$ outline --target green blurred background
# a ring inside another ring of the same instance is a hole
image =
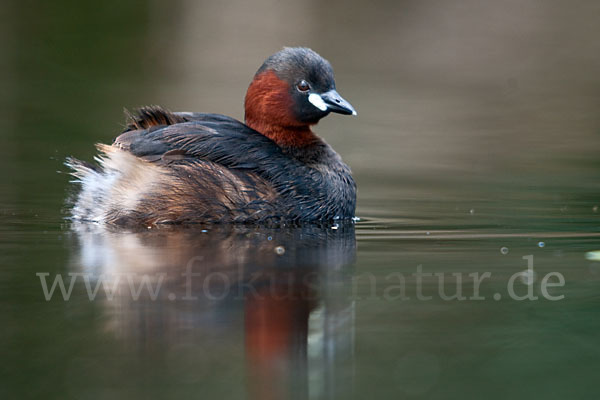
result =
[[[171,109],[216,112],[243,119],[243,99],[248,83],[263,59],[283,46],[305,45],[314,48],[333,63],[340,92],[358,108],[360,118],[329,117],[316,128],[355,170],[364,199],[382,197],[370,178],[385,179],[395,188],[417,181],[438,184],[441,176],[466,183],[508,177],[517,180],[525,174],[540,183],[595,172],[597,167],[600,50],[597,1],[524,1],[467,1],[301,2],[106,1],[101,3],[18,1],[3,4],[1,36],[2,56],[2,168],[15,184],[2,189],[27,201],[31,192],[23,189],[24,182],[44,193],[56,193],[61,181],[54,171],[62,167],[48,158],[75,155],[89,160],[94,151],[92,142],[109,142],[120,130],[124,120],[121,109],[157,103]]]

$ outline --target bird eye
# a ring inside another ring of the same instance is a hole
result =
[[[302,92],[305,92],[309,90],[310,89],[310,85],[305,80],[301,80],[297,85],[297,89]]]

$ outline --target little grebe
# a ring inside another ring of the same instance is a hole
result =
[[[312,132],[309,128],[331,112],[356,116],[354,108],[337,93],[331,64],[308,48],[285,48],[267,59],[255,74],[245,96],[245,124],[224,115],[167,111],[159,107],[144,107],[131,117],[125,131],[110,145],[99,144],[98,167],[70,158],[67,163],[81,188],[72,211],[74,219],[129,226],[168,223],[301,221],[323,221],[355,217],[356,187],[349,168],[332,148]]]

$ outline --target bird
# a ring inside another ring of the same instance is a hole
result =
[[[246,92],[244,122],[219,114],[188,112],[172,112],[159,106],[145,106],[128,115],[127,126],[111,145],[97,144],[98,153],[95,165],[69,156],[65,163],[79,188],[70,208],[70,216],[73,220],[125,227],[148,226],[163,224],[231,223],[255,224],[278,222],[288,223],[323,222],[354,219],[356,204],[356,185],[350,169],[332,148],[310,128],[331,113],[357,115],[354,107],[337,93],[332,65],[313,50],[303,47],[286,47],[267,58],[256,72]]]

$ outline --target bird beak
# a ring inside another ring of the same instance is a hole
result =
[[[327,105],[327,109],[333,112],[342,114],[347,115],[357,115],[357,113],[351,104],[341,97],[336,90],[333,89],[321,94],[320,96],[325,104]]]

